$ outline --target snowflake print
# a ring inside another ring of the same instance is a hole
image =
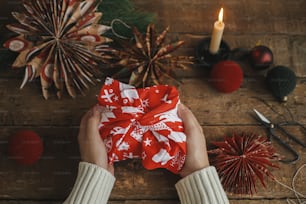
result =
[[[172,87],[159,86],[142,89],[136,89],[128,85],[121,85],[115,79],[111,86],[104,86],[100,92],[99,103],[104,108],[102,112],[102,119],[101,123],[108,127],[99,127],[100,133],[102,138],[108,138],[113,142],[108,144],[108,151],[109,162],[138,158],[142,159],[143,166],[148,169],[165,168],[174,173],[178,173],[184,164],[186,151],[186,137],[183,131],[183,127],[181,119],[177,116],[177,107],[179,102],[177,90]],[[110,100],[113,102],[104,102]]]
[[[111,98],[115,95],[114,93],[110,93],[108,90],[104,90],[104,95],[101,96],[102,99],[105,99],[105,102],[108,102],[112,103],[113,102]]]
[[[141,101],[142,105],[142,107],[149,107],[149,99],[145,99]]]

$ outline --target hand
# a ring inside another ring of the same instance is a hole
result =
[[[202,128],[193,114],[185,105],[181,104],[179,104],[178,109],[178,114],[181,119],[182,119],[184,126],[184,131],[186,135],[187,139],[187,153],[185,163],[180,173],[181,177],[185,177],[194,172],[202,169],[209,166],[208,154],[207,151],[205,137]]]
[[[101,108],[97,105],[84,115],[81,121],[78,139],[80,149],[81,159],[82,161],[94,164],[103,168],[107,170],[114,175],[114,170],[113,166],[108,164],[108,158],[106,149],[105,145],[100,136],[98,127],[101,119]]]

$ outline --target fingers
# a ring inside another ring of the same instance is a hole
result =
[[[79,134],[79,139],[83,139],[96,138],[94,137],[98,135],[98,129],[101,117],[101,108],[97,105],[95,106],[85,113],[81,120]]]
[[[182,119],[184,126],[186,134],[189,134],[196,130],[197,131],[199,131],[199,129],[202,133],[202,129],[196,118],[193,114],[185,105],[181,104],[179,104],[178,109],[178,114],[181,119]]]

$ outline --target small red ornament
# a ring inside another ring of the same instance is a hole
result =
[[[38,135],[38,134],[32,131],[28,130],[21,130],[16,133],[10,138],[8,146],[8,152],[9,156],[15,160],[20,164],[25,165],[29,165],[33,164],[39,160],[42,155],[43,151],[43,144],[41,139]]]
[[[224,141],[220,142],[212,142],[218,148],[208,152],[213,156],[211,163],[214,167],[215,166],[221,179],[221,183],[226,191],[237,194],[248,194],[252,195],[256,190],[256,181],[259,180],[265,188],[264,174],[265,175],[273,179],[273,175],[269,172],[268,167],[278,167],[271,162],[278,158],[273,147],[266,137],[259,136],[255,134],[247,134],[249,133],[238,134],[234,133],[231,137],[225,137]]]
[[[273,60],[273,54],[271,50],[268,47],[260,45],[255,47],[251,50],[249,58],[250,58],[250,63],[254,69],[259,70],[263,70],[269,68],[271,64],[272,66]]]
[[[241,85],[243,80],[243,72],[240,66],[240,65],[233,61],[227,60],[218,63],[214,65],[210,75],[211,79],[211,82],[214,88],[215,88],[219,91],[225,93],[230,93],[240,88]]]

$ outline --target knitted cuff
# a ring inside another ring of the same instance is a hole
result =
[[[229,203],[228,199],[220,182],[220,180],[215,167],[211,166],[195,172],[189,175],[177,182],[175,186],[177,190],[181,203],[182,204],[197,204],[201,203],[210,204],[227,204]]]
[[[115,177],[110,173],[106,170],[96,165],[90,163],[84,162],[79,163],[78,175],[72,191],[67,199],[63,204],[82,204],[86,203],[91,204],[102,204],[107,203],[110,194],[115,182]]]

